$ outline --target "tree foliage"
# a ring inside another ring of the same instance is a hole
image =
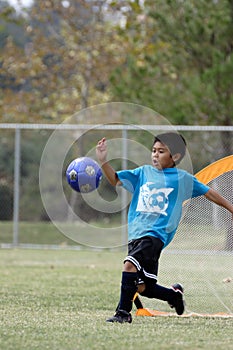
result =
[[[192,0],[188,1],[178,0],[174,1],[166,0],[149,0],[144,2],[144,6],[138,6],[138,12],[133,11],[126,13],[127,17],[126,32],[121,32],[128,44],[128,52],[124,63],[112,75],[113,93],[114,97],[130,100],[150,107],[162,113],[177,124],[203,124],[230,125],[232,121],[232,112],[233,102],[232,98],[233,84],[231,77],[233,70],[232,56],[233,44],[233,0],[198,1]]]
[[[24,44],[17,48],[12,39],[9,35],[2,51],[1,68],[0,73],[8,78],[11,82],[6,86],[2,87],[2,107],[1,120],[22,122],[51,121],[59,122],[79,110],[88,106],[109,100],[108,83],[109,72],[116,66],[121,63],[122,57],[120,53],[125,45],[120,44],[118,35],[111,22],[107,19],[104,6],[108,1],[87,1],[81,0],[77,2],[45,1],[38,0],[28,12],[27,16],[23,18],[26,37]]]

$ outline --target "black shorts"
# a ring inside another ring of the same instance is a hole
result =
[[[145,237],[138,239],[130,241],[128,245],[128,255],[123,262],[129,261],[138,269],[139,284],[143,283],[152,282],[152,281],[156,283],[157,281],[158,267],[158,263],[161,252],[163,247],[163,243],[160,239],[150,236],[145,236]]]

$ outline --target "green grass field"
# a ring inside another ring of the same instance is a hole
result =
[[[233,318],[195,317],[185,318],[176,316],[172,317],[135,317],[135,307],[132,312],[133,316],[133,324],[110,324],[105,322],[106,318],[112,315],[118,300],[122,261],[125,251],[91,251],[45,250],[1,249],[0,280],[1,315],[0,320],[0,349],[13,350],[32,350],[36,349],[63,350],[88,349],[103,350],[107,349],[128,350],[137,348],[145,350],[164,349],[209,349],[213,350],[226,349],[233,349]],[[187,309],[193,311],[226,311],[224,305],[232,309],[232,283],[223,284],[222,279],[228,271],[232,270],[232,256],[213,256],[209,258],[201,256],[178,257],[173,254],[163,254],[160,269],[161,283],[171,283],[176,278],[180,278],[185,287],[186,294]],[[143,299],[145,306],[170,311],[169,307],[165,303]],[[217,259],[219,268],[214,268]],[[212,285],[216,291],[213,294]]]
[[[89,224],[85,228],[81,223],[63,224],[59,226],[65,230],[62,232],[71,232],[69,237],[60,232],[58,228],[50,222],[20,222],[18,227],[19,231],[18,244],[25,244],[56,245],[63,246],[71,246],[79,244],[83,245],[105,247],[116,247],[121,245],[122,241],[127,242],[127,237],[122,238],[121,222],[114,222],[113,226],[115,230],[114,231],[109,227],[113,223],[107,224],[103,221]],[[183,224],[181,224],[173,242],[169,245],[169,249],[184,250],[188,249],[207,250],[214,250],[216,251],[224,249],[226,237],[226,232],[220,229],[214,230],[212,226],[203,225],[201,226],[190,226]],[[13,223],[11,222],[0,221],[0,244],[13,242]]]

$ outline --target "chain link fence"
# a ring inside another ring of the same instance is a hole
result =
[[[97,228],[114,228],[117,233],[118,240],[111,242],[111,238],[102,237],[106,244],[99,243],[99,246],[118,246],[126,243],[126,214],[128,201],[127,194],[120,193],[120,204],[116,200],[119,194],[103,179],[97,194],[115,210],[102,209],[98,211],[98,199],[87,200],[70,189],[65,178],[65,171],[70,161],[77,157],[88,155],[95,158],[94,148],[98,140],[105,135],[109,140],[117,139],[117,146],[113,147],[111,158],[116,169],[134,167],[143,162],[150,163],[150,149],[152,145],[154,135],[162,130],[167,130],[166,126],[141,125],[140,129],[131,125],[110,124],[100,125],[59,125],[27,124],[0,124],[0,242],[2,247],[20,246],[77,248],[81,245],[97,246],[87,239],[90,230]],[[187,141],[190,158],[188,170],[193,172],[194,174],[209,164],[219,159],[233,154],[233,126],[176,126],[175,129],[183,135]],[[85,237],[84,239],[73,239],[72,235],[67,235],[60,229],[60,225],[71,225]],[[148,158],[143,155],[141,161],[139,156],[140,147],[146,148],[148,152]],[[46,187],[41,190],[41,177],[46,176]],[[58,193],[63,191],[66,204],[59,200]],[[48,204],[55,212],[53,221],[48,211]],[[134,142],[135,146],[132,154],[129,142]],[[232,191],[232,182],[225,185]],[[57,186],[60,180],[62,187]],[[101,241],[101,232],[98,237]],[[59,135],[53,140],[55,134]],[[40,163],[42,158],[44,163]]]

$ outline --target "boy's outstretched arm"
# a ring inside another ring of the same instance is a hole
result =
[[[232,215],[232,219],[233,217],[233,204],[229,201],[223,197],[216,191],[214,189],[210,188],[208,192],[205,194],[206,198],[215,203],[223,207],[228,210]]]
[[[102,138],[97,144],[96,149],[96,155],[104,173],[110,184],[114,186],[119,185],[121,185],[121,183],[117,176],[115,171],[112,167],[107,160],[107,143],[106,138]]]

